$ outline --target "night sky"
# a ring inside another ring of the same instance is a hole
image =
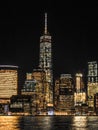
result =
[[[8,3],[2,2],[0,10],[0,64],[5,64],[18,65],[25,73],[28,72],[32,72],[34,68],[37,68],[39,61],[39,48],[40,42],[39,44],[40,37],[43,33],[44,29],[44,13],[47,12],[48,16],[48,30],[52,38],[53,61],[53,64],[54,76],[57,77],[62,73],[70,73],[74,74],[77,72],[85,72],[87,68],[87,62],[89,61],[93,61],[98,60],[98,46],[97,48],[98,40],[98,5],[97,7],[98,2],[94,3],[93,1],[92,3],[83,1],[80,2],[76,1],[66,1],[61,3],[58,1],[49,0],[44,1],[46,2],[42,1],[39,4],[39,1],[33,2],[35,1],[16,1],[16,3],[12,1],[8,1]]]

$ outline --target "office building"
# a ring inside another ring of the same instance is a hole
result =
[[[97,61],[91,61],[93,62],[88,62],[88,76],[87,87],[88,101],[88,106],[92,108],[94,111],[94,96],[97,92],[98,94],[98,65]]]
[[[75,82],[76,80],[75,86],[74,99],[74,105],[77,106],[82,106],[82,104],[86,103],[86,92],[84,88],[83,76],[82,73],[76,73],[75,78],[76,79]]]
[[[40,51],[39,64],[40,68],[41,68],[45,71],[46,77],[46,81],[44,82],[47,82],[49,88],[47,89],[49,89],[48,93],[49,97],[49,102],[46,102],[50,104],[50,103],[53,104],[53,79],[52,64],[52,48],[51,37],[47,29],[47,13],[45,13],[45,26],[43,35],[40,37]]]
[[[45,71],[44,71],[40,68],[36,69],[34,69],[32,73],[32,76],[35,81],[36,79],[37,84],[36,82],[36,91],[35,89],[36,95],[36,99],[37,107],[37,111],[46,111],[47,103],[49,103],[49,87],[46,81],[46,75]]]
[[[18,69],[17,71],[18,67],[17,66],[7,65],[0,65],[0,103],[3,104],[1,103],[6,103],[10,101],[10,97],[13,95],[17,95],[18,89]]]
[[[58,81],[57,79],[55,83],[55,87],[54,91],[55,89],[54,93],[55,91],[54,96],[54,103],[55,109],[60,111],[64,111],[68,114],[71,114],[72,112],[73,107],[74,109],[74,95],[73,90],[74,92],[73,84],[73,80],[71,74],[61,74],[60,78]]]

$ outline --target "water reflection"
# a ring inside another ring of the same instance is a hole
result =
[[[27,130],[40,130],[38,129],[43,130],[51,130],[51,122],[52,120],[50,115],[50,117],[40,116],[35,117],[31,117],[27,116],[29,117],[24,117],[24,129]]]
[[[42,127],[44,127],[48,130],[51,130],[52,122],[52,118],[50,117],[46,117],[48,118],[44,118],[43,121]]]
[[[0,130],[98,130],[98,116],[88,116],[90,117],[86,116],[34,116],[36,117],[30,116],[0,116]]]
[[[0,130],[17,130],[15,129],[20,130],[20,128],[19,123],[20,125],[19,121],[21,117],[17,116],[19,117],[15,116],[0,116]]]
[[[90,116],[88,119],[88,125],[90,129],[91,130],[98,130],[98,116]]]
[[[86,116],[74,116],[73,118],[73,122],[72,127],[73,125],[73,130],[88,130],[88,124],[87,120],[88,122],[88,117]]]

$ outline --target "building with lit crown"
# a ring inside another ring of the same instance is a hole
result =
[[[74,102],[75,106],[82,106],[82,104],[86,103],[86,92],[84,88],[83,76],[82,73],[76,73],[75,78],[76,78],[75,82],[76,80],[75,87],[74,98]]]

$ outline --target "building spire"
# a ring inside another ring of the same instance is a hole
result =
[[[44,34],[47,34],[47,13],[45,13],[45,25]]]

